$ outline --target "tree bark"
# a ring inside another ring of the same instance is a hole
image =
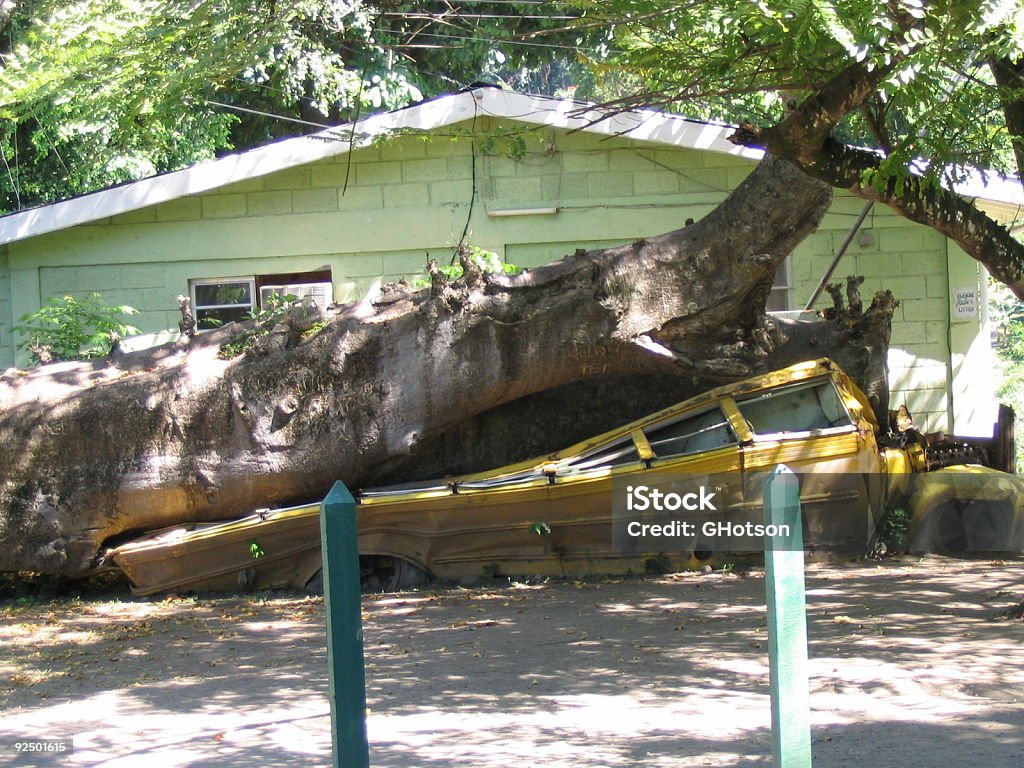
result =
[[[1000,102],[1002,106],[1006,125],[1010,136],[1017,168],[1018,179],[1024,181],[1024,56],[1015,60],[1005,57],[1000,58],[992,57],[989,61],[989,66],[1000,94]]]
[[[732,380],[800,358],[823,356],[845,345],[856,374],[869,384],[885,374],[867,366],[879,339],[854,338],[850,321],[810,333],[769,323],[763,309],[777,264],[814,229],[830,203],[830,190],[782,161],[768,157],[724,203],[704,219],[676,232],[610,249],[578,254],[516,276],[474,276],[418,292],[396,286],[373,300],[342,307],[316,335],[300,341],[297,328],[281,326],[241,357],[222,361],[217,352],[242,330],[234,325],[169,346],[99,362],[53,364],[29,371],[8,370],[0,379],[0,568],[75,575],[87,572],[104,545],[146,530],[185,522],[234,518],[257,508],[319,499],[338,478],[355,487],[412,461],[471,419],[502,406],[515,412],[524,398],[566,387],[609,386],[608,382],[681,381],[697,386]],[[461,460],[478,470],[501,464],[501,456],[484,442]],[[551,441],[568,444],[560,432],[541,429]],[[613,421],[620,413],[591,404]]]
[[[832,131],[847,114],[863,106],[875,92],[890,68],[879,68],[869,72],[863,65],[856,63],[839,73],[803,102],[786,118],[775,126],[760,126],[744,121],[730,139],[736,144],[761,149],[790,161],[810,176],[862,198],[886,204],[910,220],[933,228],[956,242],[967,254],[983,264],[994,277],[1007,285],[1018,298],[1024,300],[1024,244],[1014,238],[1007,229],[969,201],[957,194],[912,174],[878,184],[876,174],[881,168],[884,157],[878,153],[841,144],[832,137]],[[1019,163],[1024,154],[1024,124],[1014,123],[1020,108],[1020,68],[1007,61],[992,62],[992,70],[1003,90],[1003,104]]]
[[[733,378],[672,373],[621,375],[582,380],[533,394],[464,420],[443,433],[414,447],[408,456],[398,456],[373,468],[365,480],[376,485],[470,473],[551,453],[687,399]],[[749,371],[753,373],[828,356],[856,378],[885,426],[889,404],[886,360],[893,312],[898,304],[887,290],[876,295],[869,309],[838,299],[824,322],[811,323],[768,318],[769,335],[785,340]],[[833,297],[842,292],[840,285],[832,285]]]

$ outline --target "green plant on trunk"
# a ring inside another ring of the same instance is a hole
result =
[[[231,342],[222,345],[219,355],[222,359],[230,359],[238,356],[249,350],[258,339],[269,334],[274,326],[284,321],[290,309],[303,301],[300,297],[290,294],[271,293],[267,299],[265,306],[256,309],[249,314],[253,324]]]
[[[123,337],[140,333],[139,329],[125,322],[126,318],[139,312],[129,305],[113,306],[105,304],[99,294],[93,293],[80,298],[69,295],[50,298],[38,311],[21,316],[12,331],[25,339],[16,346],[31,353],[33,364],[102,357],[110,353],[115,343]]]
[[[484,273],[493,274],[515,275],[521,272],[522,268],[516,265],[503,261],[498,254],[477,246],[470,246],[470,258]],[[457,263],[439,266],[439,271],[450,281],[455,281],[463,276],[464,270],[461,264]],[[425,288],[430,286],[430,280],[425,278],[417,278],[410,281],[413,288]]]

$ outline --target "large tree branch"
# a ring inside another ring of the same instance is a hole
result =
[[[911,175],[885,180],[880,184],[873,183],[883,158],[875,152],[851,147],[829,139],[820,146],[801,145],[793,155],[793,135],[780,142],[776,130],[743,123],[730,139],[737,144],[759,148],[787,158],[809,175],[862,198],[886,204],[910,220],[933,228],[953,240],[969,255],[983,264],[996,279],[1006,284],[1018,298],[1024,299],[1024,245],[1011,236],[1010,232],[970,201],[919,176]]]
[[[895,26],[886,63],[853,61],[819,87],[782,121],[776,125],[761,130],[771,135],[772,152],[786,158],[803,168],[820,161],[817,150],[828,141],[837,125],[848,115],[866,106],[883,82],[922,47],[922,43],[908,43],[907,36],[908,31],[922,26],[922,20],[910,12],[899,2],[887,2],[887,11]]]
[[[810,176],[863,198],[886,204],[908,219],[933,228],[957,242],[966,253],[985,265],[991,274],[1009,287],[1019,298],[1024,299],[1024,245],[1014,239],[1005,228],[970,202],[930,181],[912,174],[878,181],[883,157],[878,153],[841,144],[832,137],[832,130],[847,114],[866,105],[895,65],[872,69],[858,63],[847,67],[799,105],[787,118],[773,126],[760,126],[744,121],[730,138],[734,143],[753,148],[760,148],[790,161]],[[1004,93],[1020,94],[1022,69],[1004,61],[992,70],[1005,81]],[[1020,135],[1024,137],[1024,115],[1013,111],[1018,105],[1005,101],[1008,118],[1021,118]],[[1014,147],[1024,153],[1024,146],[1017,142]]]
[[[989,66],[999,90],[999,97],[1003,110],[1006,124],[1012,144],[1017,166],[1018,179],[1024,181],[1024,58],[1015,61],[1005,58],[994,58],[989,59]]]
[[[869,68],[862,63],[854,63],[843,70],[805,100],[783,120],[776,125],[759,129],[766,147],[770,142],[772,153],[788,159],[802,168],[813,165],[820,161],[819,150],[829,139],[835,128],[846,115],[864,106],[895,66]]]

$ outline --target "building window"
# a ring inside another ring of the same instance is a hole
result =
[[[193,307],[198,330],[208,330],[250,317],[255,307],[255,277],[205,280],[191,280],[191,288]]]
[[[268,284],[259,284],[259,303],[261,307],[267,306],[272,296],[286,297],[291,296],[299,299],[306,298],[310,299],[325,311],[333,299],[333,285],[329,282],[323,283],[285,284],[272,285]]]
[[[316,271],[190,280],[189,286],[197,329],[201,331],[214,329],[232,322],[246,320],[258,309],[269,303],[269,298],[272,294],[287,295],[311,299],[325,311],[333,299],[333,289],[331,269],[325,269]]]
[[[785,258],[776,271],[772,288],[767,301],[766,311],[785,311],[793,308],[792,263],[792,254]]]

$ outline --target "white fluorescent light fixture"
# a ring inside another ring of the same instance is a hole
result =
[[[525,208],[487,209],[487,215],[491,217],[508,217],[519,216],[542,215],[553,215],[558,213],[559,209],[556,207],[535,207],[531,208]]]

